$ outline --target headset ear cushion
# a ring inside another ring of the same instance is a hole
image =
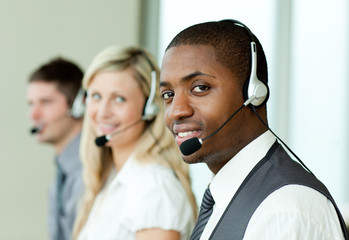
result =
[[[86,93],[82,88],[80,88],[75,98],[71,108],[70,111],[70,115],[74,118],[79,119],[83,117],[85,111],[85,107]]]
[[[246,80],[243,86],[243,93],[244,103],[247,99],[248,101],[249,96],[248,98],[248,90],[249,84],[249,80]]]
[[[151,121],[155,118],[159,111],[159,107],[154,103],[150,103],[146,102],[145,106],[144,104],[142,119],[145,121]]]
[[[270,94],[269,88],[267,83],[266,85],[264,81],[261,81],[265,86],[267,89],[267,93],[265,98],[263,102],[263,103],[256,107],[257,108],[262,107],[264,104],[265,106],[269,98],[269,92]]]
[[[266,88],[266,94],[265,98],[262,103],[261,103],[258,105],[254,105],[253,102],[248,106],[254,106],[255,108],[259,108],[266,104],[269,98],[269,88],[267,84],[266,84],[262,81],[258,79],[258,84],[263,84]],[[243,88],[243,95],[244,101],[248,100],[249,99],[248,90],[250,82],[249,80],[247,81],[245,81]],[[262,87],[261,85],[260,87]]]

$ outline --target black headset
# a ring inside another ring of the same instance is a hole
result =
[[[222,22],[226,21],[228,22],[232,22],[234,25],[239,26],[245,29],[249,35],[251,40],[250,44],[251,48],[251,69],[249,77],[244,83],[243,92],[244,101],[246,101],[250,98],[254,96],[254,100],[252,100],[250,104],[255,107],[260,107],[264,105],[267,101],[269,97],[269,89],[266,83],[266,81],[262,81],[258,79],[257,74],[257,48],[254,35],[253,34],[248,27],[239,21],[232,19],[222,20]]]
[[[157,73],[155,68],[153,64],[145,52],[141,51],[141,55],[143,56],[150,66],[151,68],[151,81],[150,92],[146,102],[144,106],[142,120],[147,121],[152,121],[155,117],[159,111],[159,107],[155,102],[155,98],[158,79],[157,78]]]

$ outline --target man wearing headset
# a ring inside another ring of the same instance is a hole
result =
[[[325,186],[299,164],[291,160],[268,127],[267,122],[266,103],[269,92],[267,85],[267,63],[262,47],[258,40],[244,24],[234,20],[225,20],[217,22],[208,22],[192,26],[179,33],[171,42],[167,48],[163,58],[160,80],[160,91],[165,107],[165,121],[182,152],[184,161],[190,164],[204,162],[215,175],[204,195],[197,223],[191,235],[191,240],[222,239],[317,239],[347,239],[344,222],[336,205]]]
[[[51,144],[54,148],[56,154],[55,158],[55,162],[57,169],[57,177],[50,190],[49,199],[49,203],[48,224],[50,237],[54,240],[60,240],[71,239],[72,230],[76,213],[76,205],[83,191],[82,170],[79,154],[80,134],[84,109],[84,93],[80,90],[83,73],[79,67],[73,62],[60,58],[56,58],[41,66],[32,73],[30,77],[27,92],[27,97],[30,107],[29,116],[33,123],[32,134],[36,134],[37,139],[39,142]]]

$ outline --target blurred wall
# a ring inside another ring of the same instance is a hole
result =
[[[27,77],[37,67],[51,58],[60,55],[75,61],[85,70],[94,55],[106,46],[113,44],[139,44],[139,38],[141,0],[101,0],[97,1],[71,0],[33,0],[25,1],[13,0],[0,2],[0,57],[1,87],[0,92],[1,120],[0,131],[1,135],[0,182],[0,239],[12,240],[48,239],[46,223],[46,216],[48,189],[54,177],[54,153],[51,147],[37,143],[34,137],[29,135],[30,122],[27,117],[28,113],[28,106],[26,98]]]

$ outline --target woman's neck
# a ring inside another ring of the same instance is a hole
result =
[[[133,145],[131,146],[126,146],[128,147],[122,146],[112,146],[112,152],[113,162],[117,172],[120,171],[120,170],[126,162],[133,151],[135,146]]]

